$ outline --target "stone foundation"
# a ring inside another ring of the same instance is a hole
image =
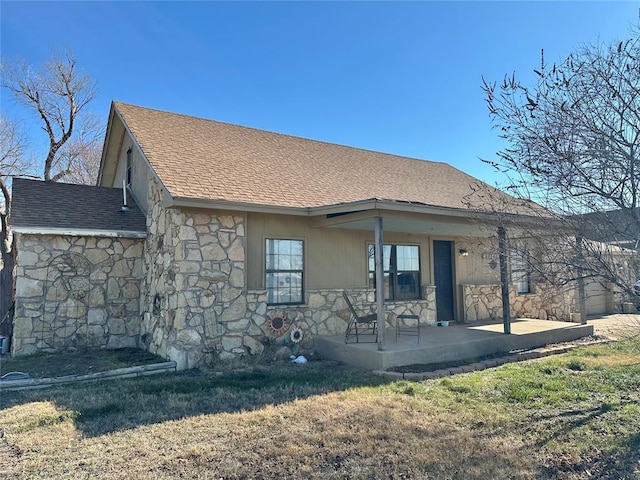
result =
[[[140,315],[139,304],[143,241],[140,239],[16,234],[17,259],[16,280],[16,298],[12,346],[12,353],[16,355],[31,354],[36,352],[90,347],[111,348],[137,347],[140,329]]]
[[[512,317],[529,318],[560,321],[572,321],[572,314],[574,303],[574,290],[570,288],[561,288],[543,284],[536,284],[534,293],[517,295],[514,285],[509,287],[509,294],[510,312]],[[471,322],[482,320],[501,320],[503,313],[502,308],[501,285],[497,284],[487,285],[468,285],[462,285],[462,290],[464,305],[464,321]]]

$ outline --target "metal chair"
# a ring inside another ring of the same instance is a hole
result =
[[[345,334],[345,343],[349,343],[349,339],[356,338],[356,343],[360,343],[360,335],[365,335],[374,336],[374,340],[367,343],[374,343],[378,341],[377,318],[377,314],[360,315],[354,307],[345,291],[343,294],[345,301],[351,313],[351,318],[347,326]]]
[[[420,319],[419,315],[409,314],[402,314],[396,316],[396,343],[399,336],[412,336],[417,337],[417,343],[420,343]],[[408,320],[412,321],[411,324],[402,323],[403,320]]]

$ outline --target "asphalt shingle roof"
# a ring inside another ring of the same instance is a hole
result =
[[[114,102],[114,106],[131,132],[162,182],[174,198],[210,199],[273,206],[305,208],[374,199],[392,200],[459,209],[468,207],[466,199],[480,181],[445,163],[421,160],[285,135],[199,118]],[[487,185],[481,184],[501,198],[509,197]]]
[[[617,242],[635,244],[640,240],[640,227],[638,223],[639,210],[629,211],[616,210],[595,212],[573,216],[572,219],[585,237],[595,241],[604,242]]]
[[[10,216],[10,222],[13,227],[50,228],[74,230],[78,229],[85,230],[146,232],[146,217],[134,202],[128,201],[129,211],[122,212],[123,197],[122,189],[41,181],[15,178],[12,184],[12,202]]]

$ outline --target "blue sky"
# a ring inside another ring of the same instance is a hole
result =
[[[278,132],[418,158],[443,161],[493,184],[503,179],[478,158],[493,159],[500,146],[496,131],[492,131],[481,88],[481,77],[498,81],[512,72],[523,79],[532,79],[532,69],[539,65],[541,47],[548,62],[560,60],[585,42],[608,41],[625,36],[637,21],[640,2],[477,2],[130,2],[126,1],[40,2],[3,0],[0,4],[0,47],[3,58],[23,57],[35,65],[44,61],[54,49],[65,46],[75,51],[79,64],[98,81],[99,95],[90,108],[106,121],[111,99]],[[3,114],[28,119],[4,91],[0,100]]]

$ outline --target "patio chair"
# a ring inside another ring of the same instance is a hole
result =
[[[345,291],[343,294],[345,301],[351,313],[351,318],[347,326],[345,334],[345,343],[349,343],[352,338],[355,338],[356,343],[360,343],[360,335],[366,335],[373,336],[375,340],[371,340],[369,343],[374,343],[378,341],[377,318],[377,314],[373,313],[373,314],[360,315],[354,307]]]

